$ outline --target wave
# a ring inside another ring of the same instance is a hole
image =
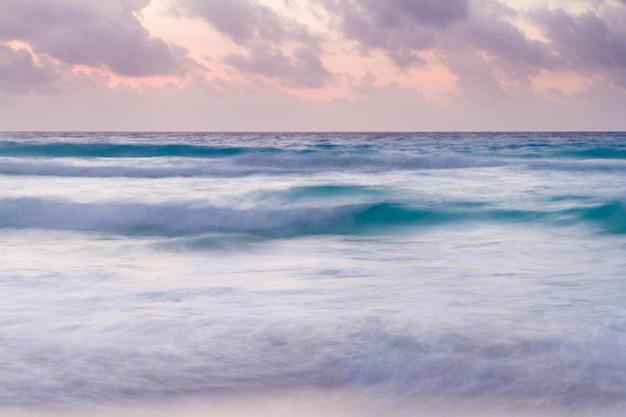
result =
[[[113,143],[37,143],[0,142],[0,156],[17,157],[77,158],[92,157],[115,158],[136,158],[169,157],[211,158],[230,157],[247,152],[280,152],[277,148],[222,147],[218,146],[207,146],[183,144],[135,144]]]
[[[577,151],[571,152],[565,152],[564,155],[570,157],[585,159],[626,159],[626,149],[620,149],[600,147],[601,148],[595,148],[585,149]]]
[[[207,164],[193,160],[182,160],[163,161],[149,160],[150,164],[143,164],[130,160],[126,160],[122,163],[104,164],[90,164],[58,162],[58,160],[47,160],[25,159],[16,160],[4,158],[0,160],[0,174],[14,176],[28,176],[94,178],[153,178],[157,179],[175,177],[230,177],[245,176],[257,173],[257,170],[237,168],[215,162]]]
[[[568,213],[572,213],[583,220],[599,225],[607,232],[616,233],[626,233],[626,202],[623,200],[616,200],[603,204],[595,205],[590,207],[578,208],[567,210]]]
[[[608,233],[626,233],[626,204],[620,200],[598,205],[552,211],[542,210],[501,209],[478,203],[462,202],[420,207],[391,202],[378,202],[318,207],[297,207],[237,209],[224,207],[165,204],[159,205],[124,203],[93,204],[29,198],[0,199],[0,228],[32,228],[111,233],[125,235],[166,236],[194,236],[213,233],[235,233],[254,234],[269,237],[287,237],[324,234],[328,235],[394,233],[404,231],[408,228],[490,223],[521,223],[544,222],[556,225],[591,224]]]
[[[74,158],[29,158],[0,157],[0,175],[21,176],[44,176],[98,178],[113,178],[117,177],[140,178],[197,177],[240,177],[252,175],[308,175],[313,173],[340,172],[373,173],[396,171],[420,171],[474,169],[504,167],[519,167],[530,170],[597,172],[626,172],[626,159],[593,159],[585,160],[563,159],[542,159],[522,160],[514,158],[456,155],[413,156],[409,155],[361,154],[306,152],[263,151],[259,152],[246,150],[228,155],[226,150],[221,156],[208,156],[191,158],[178,156],[161,157],[80,159]]]
[[[586,340],[565,334],[531,337],[501,336],[474,330],[458,333],[453,331],[417,332],[413,329],[391,330],[356,317],[352,325],[329,326],[318,323],[283,321],[265,323],[260,330],[239,322],[224,326],[215,321],[177,320],[117,324],[117,338],[110,340],[100,335],[92,335],[96,343],[65,343],[41,337],[34,342],[24,335],[4,346],[4,356],[9,359],[0,372],[0,405],[24,405],[78,402],[118,402],[140,398],[164,398],[188,395],[240,394],[309,387],[367,389],[370,395],[397,395],[409,398],[486,401],[501,400],[559,407],[624,406],[626,398],[626,353],[620,348],[625,340],[623,326],[610,322],[598,334]],[[178,299],[180,295],[151,292],[143,295],[164,302]],[[28,364],[36,368],[36,373],[24,371]],[[212,296],[233,296],[223,291]]]
[[[308,204],[315,203],[327,205],[331,201],[350,200],[354,203],[354,200],[369,200],[383,197],[385,193],[383,190],[377,187],[371,187],[360,185],[325,184],[321,185],[298,186],[292,187],[285,190],[253,193],[257,201],[261,203],[269,201],[279,204],[304,203]]]
[[[501,160],[487,160],[451,159],[414,159],[395,163],[391,161],[376,161],[364,158],[358,160],[354,158],[283,159],[248,161],[229,161],[215,160],[209,164],[192,160],[152,161],[146,166],[128,161],[124,164],[89,165],[64,163],[48,161],[20,160],[20,161],[0,159],[0,175],[15,176],[41,176],[91,178],[153,178],[190,177],[243,177],[253,175],[306,175],[322,172],[353,172],[372,173],[387,172],[391,170],[423,171],[453,169],[478,168],[486,168],[517,164]],[[626,172],[626,163],[614,161],[565,162],[553,161],[538,161],[529,164],[530,169],[539,170],[592,172]]]
[[[626,159],[626,149],[623,132],[569,133],[512,132],[506,133],[296,133],[161,133],[156,132],[118,133],[95,132],[89,133],[65,133],[41,132],[5,133],[0,135],[0,155],[12,156],[87,157],[135,157],[165,156],[214,157],[234,155],[244,152],[274,152],[278,151],[343,153],[399,151],[413,155],[452,152],[468,156],[489,155],[504,155],[508,157],[525,157],[548,158],[563,157],[589,159]]]
[[[436,170],[474,168],[502,166],[507,162],[497,159],[456,156],[424,157],[356,155],[313,153],[276,153],[248,153],[225,158],[206,159],[188,158],[152,158],[144,161],[132,158],[95,161],[25,158],[0,158],[0,175],[13,175],[105,178],[118,177],[143,178],[193,177],[238,177],[252,175],[310,174],[320,172],[381,172],[395,170]]]

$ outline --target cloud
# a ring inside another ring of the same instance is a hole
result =
[[[383,2],[375,0],[318,0],[330,12],[341,31],[346,38],[357,42],[363,53],[373,48],[381,51],[400,69],[427,63],[422,53],[427,50],[434,51],[439,60],[449,67],[458,80],[459,89],[474,93],[482,91],[487,97],[499,92],[504,84],[518,83],[530,87],[530,78],[536,75],[543,69],[551,69],[557,67],[558,59],[544,42],[531,39],[518,27],[510,22],[520,15],[516,10],[495,0],[391,0]]]
[[[186,50],[161,39],[152,37],[133,14],[149,4],[151,0],[101,0],[95,1],[73,0],[3,0],[0,4],[0,40],[18,40],[28,43],[36,54],[44,54],[69,64],[76,64],[108,69],[120,75],[141,77],[146,76],[179,74],[194,63],[187,56]]]
[[[514,89],[528,93],[532,88],[532,79],[544,70],[553,71],[561,66],[560,58],[554,54],[550,47],[542,41],[530,39],[524,31],[509,21],[523,17],[517,11],[492,0],[474,0],[472,10],[466,20],[440,35],[437,50],[439,58],[456,76],[458,89],[467,96],[482,97],[490,100],[509,93]]]
[[[565,68],[586,73],[592,73],[603,72],[624,88],[626,88],[626,11],[621,5],[609,9],[604,15],[599,15],[592,11],[576,15],[568,13],[562,9],[537,11],[534,16],[548,39],[551,47],[562,59]]]
[[[363,19],[379,27],[395,28],[406,25],[416,25],[431,27],[444,27],[449,24],[466,18],[469,10],[468,0],[388,0],[384,2],[376,0],[323,0],[327,8],[342,16]]]
[[[106,75],[95,71],[91,73],[78,73],[72,81],[76,86],[54,95],[0,95],[0,127],[5,130],[124,130],[176,131],[187,130],[210,131],[366,131],[537,130],[626,130],[626,103],[622,92],[600,85],[562,101],[548,103],[539,96],[507,97],[495,102],[459,101],[435,104],[411,88],[404,88],[393,82],[384,84],[371,73],[356,81],[357,97],[318,101],[290,95],[275,86],[230,83],[193,76],[181,87],[170,85],[139,90],[125,86],[109,87]]]
[[[263,40],[275,43],[281,43],[285,41],[296,41],[310,43],[316,42],[316,37],[311,34],[306,26],[292,19],[280,15],[269,7],[250,0],[178,0],[178,4],[184,14],[194,17],[200,17],[225,36],[240,44],[256,40]]]
[[[0,44],[0,91],[7,94],[24,94],[34,91],[47,91],[51,89],[59,77],[54,67],[49,62],[36,63],[32,54],[27,49],[14,49],[6,45]]]
[[[333,77],[321,59],[321,37],[311,32],[308,27],[295,19],[283,16],[269,7],[250,0],[177,0],[181,14],[202,19],[219,32],[247,50],[247,54],[230,54],[223,57],[225,63],[248,75],[259,75],[276,80],[284,86],[298,88],[321,88]],[[287,48],[288,43],[291,47]]]
[[[249,48],[249,55],[234,54],[224,57],[226,62],[240,71],[247,74],[260,74],[275,79],[281,80],[282,84],[288,87],[299,88],[320,88],[331,78],[331,74],[324,66],[316,52],[310,48],[304,47],[296,48],[291,56],[286,55],[279,49],[274,47],[267,43],[259,43]]]
[[[468,0],[389,0],[385,1],[371,0],[321,0],[320,2],[338,20],[340,29],[348,39],[355,40],[366,50],[370,48],[377,48],[383,50],[398,67],[405,67],[424,62],[416,52],[433,47],[436,43],[437,37],[437,32],[454,23],[465,20],[468,16],[469,8]]]
[[[150,7],[141,21],[136,17],[150,0],[0,0],[0,129],[297,130],[363,130],[624,129],[626,105],[626,0],[555,0],[551,9],[537,0],[343,0],[160,0],[161,7]],[[200,70],[184,49],[150,34],[141,22],[194,47],[194,56],[208,55],[213,71],[209,75]],[[166,77],[157,83],[121,80],[110,73],[134,76],[186,74],[184,78],[170,83]],[[420,86],[442,83],[436,91],[436,102]],[[217,54],[211,51],[216,34],[226,40],[215,47],[231,49]],[[180,22],[176,15],[194,19],[194,25],[170,28]],[[80,71],[72,66],[79,64],[104,70]],[[546,93],[556,86],[564,92],[560,97]],[[197,41],[202,29],[207,31],[204,46]],[[175,5],[173,14],[155,15],[171,11],[163,5]],[[371,58],[349,56],[361,52]],[[321,91],[292,91],[307,88]]]
[[[467,25],[465,38],[469,46],[476,50],[488,53],[492,59],[492,64],[519,78],[523,78],[530,74],[535,74],[542,69],[556,68],[558,61],[547,46],[542,41],[531,40],[517,27],[506,21],[481,16]]]
[[[626,68],[626,28],[610,28],[605,20],[591,11],[578,15],[571,15],[562,10],[538,12],[538,20],[541,24],[545,34],[549,38],[551,45],[571,66],[580,68],[601,66]]]

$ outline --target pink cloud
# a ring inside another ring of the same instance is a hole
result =
[[[0,91],[6,94],[25,94],[31,92],[50,92],[60,77],[53,65],[47,61],[37,63],[29,50],[25,49],[14,49],[7,45],[0,44]]]
[[[262,76],[272,79],[289,88],[319,88],[324,86],[332,77],[322,60],[321,37],[311,32],[307,26],[292,18],[283,16],[267,6],[248,0],[177,0],[181,14],[199,18],[203,20],[219,32],[247,50],[246,54],[238,53],[228,54],[222,58],[224,62],[247,76]],[[296,44],[294,48],[284,48],[287,43]]]
[[[164,75],[180,73],[193,64],[184,48],[168,43],[161,39],[152,37],[137,19],[133,13],[147,5],[151,1],[139,0],[130,1],[118,0],[101,0],[88,2],[80,0],[5,0],[0,3],[0,41],[20,40],[28,43],[36,54],[44,54],[69,64],[75,64],[106,68],[118,74],[129,76]]]
[[[483,130],[500,129],[626,129],[626,6],[619,0],[589,0],[587,12],[544,8],[541,4],[529,11],[518,9],[503,0],[300,0],[297,7],[272,7],[255,0],[2,0],[0,9],[0,129],[28,128],[175,130]],[[188,22],[194,21],[194,38],[186,44],[184,33],[173,43],[167,33],[186,31]],[[164,24],[169,29],[148,31]],[[305,10],[305,18],[294,11]]]
[[[605,16],[599,15],[592,11],[577,15],[568,13],[563,10],[544,10],[535,12],[534,17],[541,26],[552,48],[562,58],[562,69],[578,71],[585,73],[604,73],[622,88],[626,89],[626,25],[626,7],[618,7],[611,8]]]

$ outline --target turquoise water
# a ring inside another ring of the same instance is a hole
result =
[[[218,398],[279,398],[297,392],[331,391],[336,401],[358,394],[390,415],[471,409],[487,412],[540,414],[623,415],[626,405],[626,135],[622,133],[279,134],[123,133],[1,133],[0,142],[0,408],[22,411],[45,406],[94,406],[199,398],[210,403]],[[342,415],[363,415],[363,410],[345,406]]]

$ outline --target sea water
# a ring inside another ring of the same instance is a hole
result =
[[[265,133],[1,133],[0,138],[0,415],[129,415],[310,416],[623,415],[626,410],[626,135],[622,133],[335,133],[287,134]]]

